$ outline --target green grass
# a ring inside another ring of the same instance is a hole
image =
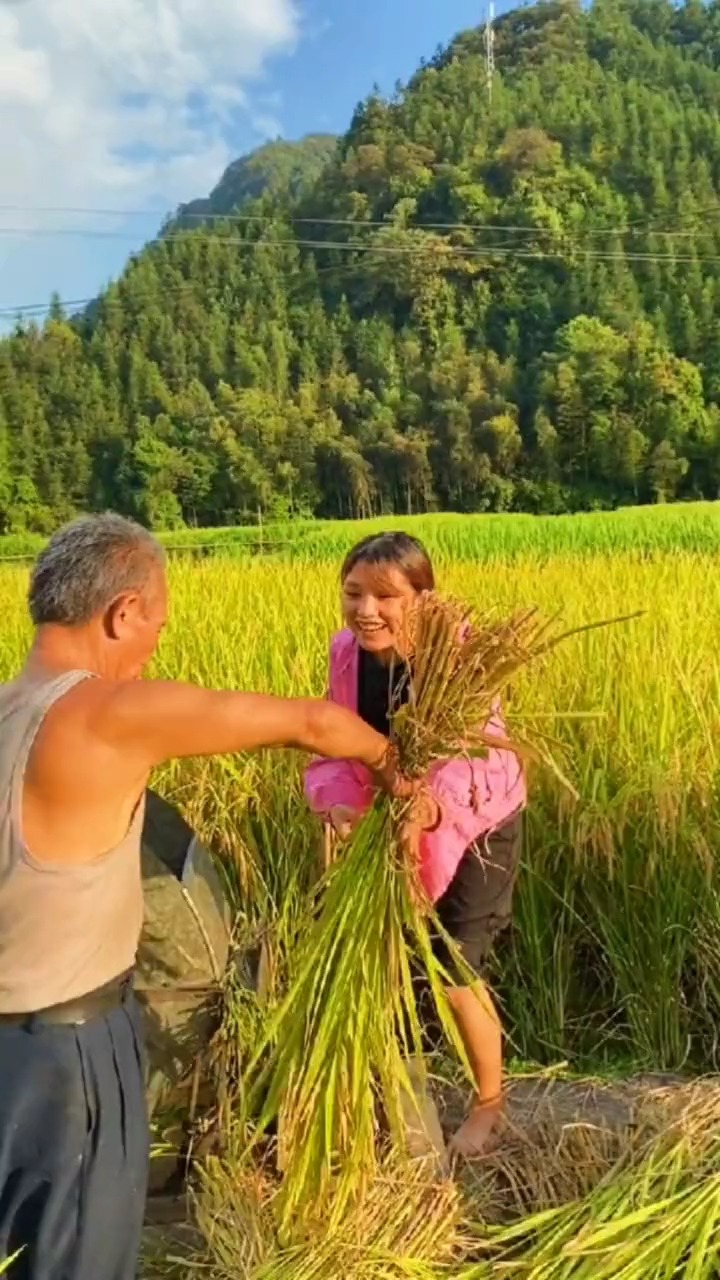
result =
[[[158,535],[174,552],[244,557],[250,554],[265,554],[284,559],[323,562],[338,560],[359,537],[372,530],[398,528],[417,534],[440,561],[465,560],[499,562],[533,555],[544,559],[558,555],[589,555],[633,552],[642,556],[679,552],[712,554],[720,549],[720,502],[621,509],[617,511],[554,517],[523,515],[440,515],[409,517],[388,516],[364,522],[298,521],[243,528],[187,529]],[[15,534],[0,537],[0,558],[26,558],[35,556],[46,541],[41,535]]]

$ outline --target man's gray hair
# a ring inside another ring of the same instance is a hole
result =
[[[81,517],[57,531],[39,557],[33,570],[29,592],[29,609],[34,624],[82,625],[100,614],[123,594],[143,590],[155,569],[165,565],[165,552],[151,533],[135,522],[112,512],[103,514]]]

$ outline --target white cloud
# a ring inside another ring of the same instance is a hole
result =
[[[164,198],[170,203],[204,192],[218,176],[222,162],[232,154],[227,132],[234,112],[251,108],[249,89],[261,76],[270,55],[292,49],[299,33],[295,0],[20,0],[0,8],[0,202],[8,204],[101,204],[111,199],[125,206],[143,199]]]
[[[261,104],[268,58],[294,49],[300,31],[296,0],[17,0],[0,2],[0,204],[31,209],[42,205],[129,209],[149,206],[170,210],[177,202],[207,193],[238,150],[237,134],[257,135],[278,125]],[[48,222],[22,213],[0,213],[0,226],[45,226]],[[0,293],[10,257],[17,262],[19,245],[0,242]]]

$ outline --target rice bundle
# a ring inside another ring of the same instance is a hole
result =
[[[284,1173],[280,1221],[289,1233],[321,1225],[326,1230],[337,1229],[351,1206],[377,1176],[382,1118],[392,1144],[401,1149],[405,1132],[403,1103],[412,1093],[407,1061],[422,1062],[422,1034],[416,1003],[416,977],[419,971],[431,995],[441,1029],[470,1076],[465,1053],[445,992],[446,975],[432,952],[430,906],[421,899],[416,867],[408,865],[401,829],[407,806],[381,796],[324,882],[319,914],[300,948],[293,985],[272,1019],[246,1074],[246,1097],[260,1134],[277,1120],[280,1133],[280,1165]],[[531,609],[502,621],[470,614],[464,606],[432,596],[425,597],[409,621],[405,647],[409,657],[407,702],[391,709],[392,734],[403,773],[418,780],[442,759],[483,753],[499,740],[485,732],[497,698],[517,671],[552,648],[562,638]],[[521,753],[548,757],[543,745],[516,740],[502,743]]]

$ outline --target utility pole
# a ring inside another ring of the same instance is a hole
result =
[[[494,27],[495,9],[494,0],[489,0],[487,12],[484,36],[486,56],[486,83],[488,102],[492,103],[492,97],[495,68],[494,43],[495,39]]]

